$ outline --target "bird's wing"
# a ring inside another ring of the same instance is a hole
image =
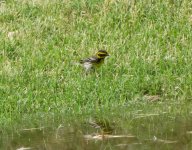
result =
[[[80,60],[80,63],[86,63],[87,62],[94,63],[98,62],[98,58],[94,56],[93,57],[87,58],[83,60]]]

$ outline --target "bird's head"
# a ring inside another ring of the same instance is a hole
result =
[[[106,58],[104,57],[109,56],[108,52],[105,50],[99,50],[96,54],[97,57],[100,58]]]

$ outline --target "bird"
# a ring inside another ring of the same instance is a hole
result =
[[[82,64],[85,69],[86,72],[88,72],[92,70],[94,70],[102,65],[104,62],[105,57],[109,56],[109,53],[105,50],[98,50],[98,51],[94,56],[80,60],[80,64]]]
[[[101,133],[103,134],[101,135],[111,134],[112,134],[112,133],[114,130],[114,122],[110,122],[110,120],[106,119],[102,119],[95,117],[97,118],[90,118],[88,122],[88,124],[92,127],[96,129],[100,129]]]

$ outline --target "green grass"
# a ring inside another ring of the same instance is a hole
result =
[[[76,115],[86,113],[99,112],[104,109],[109,110],[113,108],[123,107],[127,106],[129,110],[143,109],[147,111],[154,112],[165,110],[172,112],[176,114],[186,110],[191,105],[192,93],[192,52],[192,22],[191,18],[192,12],[191,8],[192,4],[190,0],[183,1],[179,0],[134,1],[98,0],[91,1],[85,0],[77,0],[71,1],[63,0],[36,0],[33,2],[29,0],[22,0],[16,1],[10,0],[0,1],[0,115],[0,122],[3,123],[22,118],[23,115],[50,113],[67,113]],[[99,49],[107,49],[111,56],[107,58],[104,66],[97,71],[97,74],[91,74],[86,76],[82,69],[77,63],[80,59],[94,54]],[[161,100],[155,104],[151,104],[142,98],[146,95],[159,95]],[[10,32],[14,32],[12,38]]]

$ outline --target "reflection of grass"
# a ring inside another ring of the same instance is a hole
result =
[[[167,108],[176,112],[182,112],[186,105],[183,105],[186,100],[191,100],[192,78],[192,55],[191,51],[192,47],[191,24],[190,16],[191,12],[190,5],[186,2],[166,2],[162,1],[144,2],[122,2],[102,0],[98,1],[74,1],[62,2],[57,0],[46,2],[39,0],[35,2],[20,0],[20,2],[8,1],[0,4],[1,11],[0,22],[0,65],[1,69],[0,74],[0,120],[6,122],[11,119],[19,118],[24,114],[44,112],[49,112],[79,114],[87,112],[98,111],[116,106],[121,106],[126,105],[134,109],[138,108],[146,110],[151,105],[150,113],[155,113],[164,109],[164,105],[157,107],[143,98],[144,95],[160,97],[160,102],[165,103]],[[95,53],[100,48],[108,50],[111,56],[106,60],[106,64],[95,74],[85,76],[81,69],[75,63],[80,59]]]

